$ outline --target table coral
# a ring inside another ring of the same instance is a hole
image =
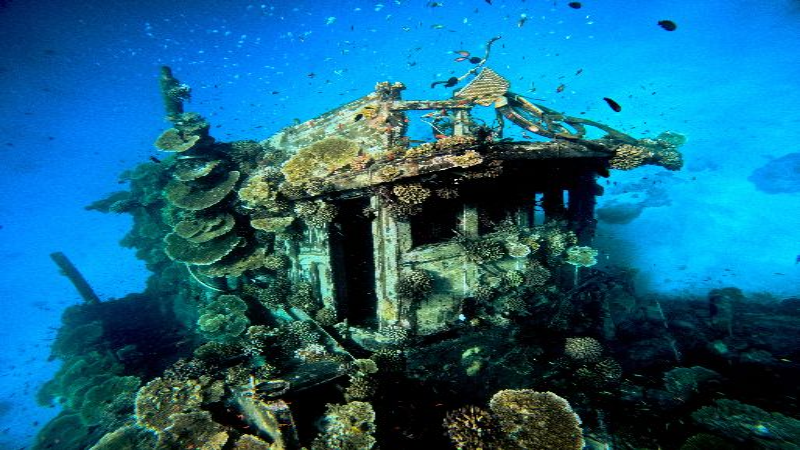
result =
[[[242,242],[241,238],[232,233],[201,243],[196,243],[185,239],[174,233],[170,233],[164,238],[166,254],[174,261],[197,265],[210,265],[220,260],[227,255]]]
[[[215,205],[222,201],[233,189],[240,176],[239,171],[230,171],[223,179],[212,182],[184,182],[176,180],[172,180],[165,188],[165,196],[172,204],[182,209],[195,210],[203,210]]]
[[[551,392],[539,392],[528,389],[519,390],[503,390],[495,394],[490,401],[490,409],[499,422],[499,426],[510,448],[561,450],[581,450],[584,444],[579,417],[575,414],[566,400]]]
[[[200,316],[197,322],[201,331],[211,339],[222,342],[228,341],[242,334],[247,328],[250,322],[246,315],[248,307],[246,303],[240,298],[234,295],[221,295],[204,307],[200,308]]]

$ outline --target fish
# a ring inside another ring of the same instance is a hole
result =
[[[517,23],[517,26],[520,28],[524,25],[527,20],[527,15],[524,13],[523,12],[520,16],[520,18]]]
[[[442,2],[438,2],[430,1],[425,5],[432,8],[445,6],[444,5]]]
[[[800,254],[796,256],[795,264],[796,264],[800,263]]]
[[[670,20],[659,20],[657,24],[662,28],[667,31],[673,31],[677,29],[677,27],[676,23]]]
[[[612,99],[607,97],[603,97],[603,99],[609,106],[612,110],[616,112],[620,112],[622,109],[621,105],[620,105],[615,101]]]
[[[486,3],[490,5],[492,5],[492,0],[485,0]]]
[[[160,164],[161,162],[162,161],[154,156],[150,156],[149,159],[154,163]]]
[[[564,84],[560,84],[556,89],[556,92],[559,93],[563,92],[565,88],[565,86]]]
[[[360,120],[364,117],[363,113],[358,113],[354,118],[354,122],[356,122]]]
[[[571,2],[567,5],[571,8],[576,9],[580,9],[582,6],[583,5],[579,2]]]

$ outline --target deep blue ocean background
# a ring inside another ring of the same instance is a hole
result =
[[[79,268],[102,298],[117,298],[141,290],[148,275],[140,261],[117,243],[131,226],[130,217],[86,211],[83,207],[119,189],[118,174],[158,154],[152,142],[168,125],[156,82],[160,65],[171,65],[177,78],[193,87],[193,99],[186,110],[199,112],[212,123],[212,135],[219,140],[263,139],[297,119],[306,120],[370,92],[377,81],[403,81],[406,99],[444,99],[451,93],[430,83],[464,73],[470,63],[453,61],[455,49],[482,55],[484,42],[499,34],[488,65],[511,80],[513,91],[531,96],[553,109],[598,120],[640,138],[669,130],[686,135],[685,168],[678,173],[655,167],[612,173],[599,206],[607,212],[596,242],[605,265],[639,268],[638,289],[676,296],[705,295],[710,288],[736,286],[748,293],[767,293],[782,298],[800,294],[800,158],[781,160],[754,175],[754,171],[786,155],[800,152],[800,2],[793,0],[736,0],[680,1],[586,0],[578,10],[561,0],[489,0],[271,1],[60,1],[0,0],[0,237],[2,320],[0,337],[0,448],[17,449],[28,445],[38,428],[58,411],[36,406],[34,394],[58,367],[46,359],[64,308],[81,300],[48,256],[63,250]],[[602,99],[610,96],[622,105],[622,112],[613,112]],[[656,22],[668,19],[678,24],[674,32],[663,30]]]

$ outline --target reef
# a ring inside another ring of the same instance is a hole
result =
[[[478,449],[680,448],[786,447],[798,440],[796,383],[800,370],[796,343],[800,336],[800,300],[748,295],[730,285],[700,298],[665,299],[636,293],[632,270],[603,267],[592,244],[599,179],[613,169],[634,169],[643,163],[679,170],[684,139],[675,132],[637,141],[598,123],[609,135],[593,140],[564,136],[544,142],[512,142],[471,120],[461,101],[403,101],[403,84],[378,83],[374,92],[309,121],[291,126],[263,141],[219,142],[209,135],[209,122],[182,107],[191,90],[164,70],[161,88],[170,126],[155,143],[168,154],[159,163],[147,162],[121,175],[129,189],[93,203],[90,210],[132,215],[134,225],[121,244],[134,249],[152,272],[144,292],[102,301],[69,269],[86,302],[67,308],[51,354],[62,366],[38,394],[40,403],[61,407],[61,413],[41,429],[34,448],[95,449],[407,449],[412,447]],[[415,147],[405,138],[406,110],[449,110],[452,134]]]

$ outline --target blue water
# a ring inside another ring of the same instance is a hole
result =
[[[305,120],[370,92],[377,81],[403,81],[406,99],[445,98],[451,93],[430,83],[463,74],[469,62],[454,62],[454,49],[482,55],[484,42],[500,34],[488,64],[512,81],[514,90],[573,115],[580,113],[641,138],[672,129],[687,136],[684,171],[673,173],[657,167],[612,174],[600,207],[614,201],[636,206],[642,212],[628,224],[600,223],[597,242],[605,266],[637,266],[639,289],[669,294],[704,293],[713,287],[736,286],[749,293],[769,292],[781,298],[800,294],[800,170],[785,173],[797,190],[773,194],[758,189],[748,176],[772,160],[800,150],[800,2],[744,0],[676,1],[584,1],[581,9],[568,8],[565,1],[444,0],[435,8],[423,0],[250,2],[246,1],[0,1],[0,235],[2,322],[0,329],[0,447],[12,449],[28,446],[37,429],[58,411],[37,407],[32,396],[58,367],[46,359],[63,308],[81,300],[47,255],[55,250],[68,254],[104,300],[142,290],[148,274],[132,252],[117,245],[131,225],[129,217],[86,211],[83,207],[119,188],[118,174],[158,154],[151,142],[166,128],[156,75],[160,65],[170,65],[178,78],[194,87],[191,109],[212,122],[212,135],[220,140],[263,139],[297,119]],[[615,113],[603,101],[603,96],[617,100],[624,109]],[[671,33],[656,24],[667,18],[679,26]]]

